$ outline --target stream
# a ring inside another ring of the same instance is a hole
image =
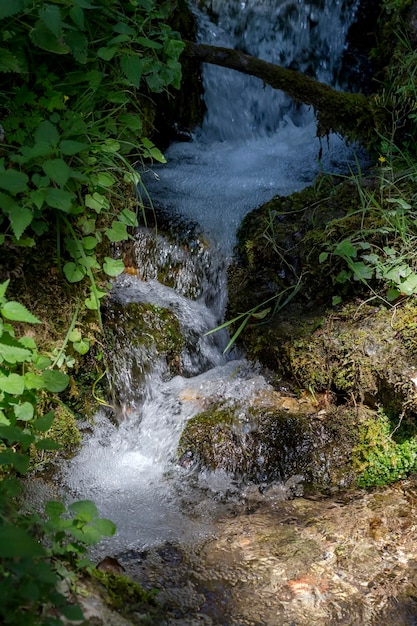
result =
[[[226,269],[232,258],[237,228],[246,214],[277,194],[286,195],[310,185],[319,172],[345,172],[355,164],[355,151],[335,135],[320,143],[312,110],[302,105],[295,105],[283,94],[263,85],[261,81],[226,69],[205,65],[203,75],[207,114],[189,142],[174,143],[166,152],[167,164],[142,171],[142,178],[156,209],[171,219],[172,235],[140,227],[135,235],[134,248],[138,273],[121,275],[115,282],[110,299],[120,326],[135,324],[125,311],[133,303],[167,310],[178,321],[185,344],[175,368],[169,367],[154,346],[155,321],[140,329],[145,343],[139,347],[123,327],[119,332],[111,376],[117,399],[117,420],[104,409],[95,416],[93,428],[86,423],[82,449],[61,467],[57,480],[71,498],[95,500],[101,515],[117,523],[116,536],[101,543],[93,556],[116,555],[126,571],[146,586],[158,588],[169,611],[163,624],[245,626],[283,626],[311,624],[415,624],[405,608],[403,621],[384,621],[381,612],[394,610],[363,591],[369,582],[351,558],[349,538],[360,534],[358,518],[343,507],[348,504],[372,513],[366,518],[381,518],[381,529],[388,524],[370,495],[321,501],[305,499],[288,484],[275,484],[263,494],[256,485],[240,484],[224,472],[197,472],[177,460],[176,450],[184,424],[215,398],[250,402],[255,395],[271,388],[264,374],[235,349],[224,355],[228,331],[204,335],[223,321],[227,299]],[[202,42],[237,48],[264,59],[301,70],[336,87],[343,87],[342,56],[349,27],[355,17],[356,3],[349,0],[296,1],[286,0],[214,0],[203,10],[193,5]],[[329,571],[342,544],[348,567]],[[394,573],[395,557],[386,557],[386,562]],[[414,506],[406,494],[400,507]],[[383,571],[375,566],[374,577]]]

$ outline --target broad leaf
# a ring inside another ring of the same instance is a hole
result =
[[[129,55],[125,54],[121,59],[120,63],[121,65],[121,69],[131,85],[138,89],[140,84],[143,68],[143,63],[140,57],[135,54]]]
[[[74,193],[61,189],[51,187],[47,189],[45,197],[46,202],[50,207],[55,208],[64,212],[67,213],[71,210],[75,197]]]
[[[24,378],[18,374],[12,373],[7,376],[3,374],[0,374],[0,390],[12,395],[19,395],[23,394],[25,387],[24,382]]]
[[[119,275],[124,271],[125,267],[123,261],[119,259],[114,259],[109,257],[105,257],[105,260],[103,264],[103,269],[106,274],[111,277],[115,277]]]
[[[78,341],[73,343],[73,347],[79,354],[83,355],[87,353],[89,351],[90,347],[89,341],[86,339],[82,339],[84,340]]]
[[[42,167],[46,175],[48,175],[51,180],[55,182],[62,187],[63,187],[71,176],[72,170],[63,159],[57,159],[45,160]]]
[[[60,135],[55,125],[47,120],[43,120],[39,125],[35,133],[35,142],[38,143],[40,142],[48,144],[50,146],[57,146],[60,138]]]
[[[64,273],[68,282],[73,283],[78,282],[82,280],[86,274],[86,270],[84,267],[74,263],[75,262],[69,262],[64,265],[63,270]]]
[[[11,210],[10,209],[8,214],[14,236],[18,241],[26,229],[32,222],[34,216],[32,210],[26,207],[17,206]]]
[[[21,193],[27,190],[27,183],[29,180],[28,176],[24,173],[14,169],[8,169],[0,173],[0,188],[8,191],[13,194]]]
[[[24,0],[1,0],[0,5],[0,19],[8,18],[16,14],[24,9]]]
[[[29,421],[33,419],[34,413],[34,408],[32,404],[28,402],[23,402],[23,404],[15,405],[14,410],[15,416],[20,420],[25,421]]]
[[[98,517],[98,511],[96,506],[93,501],[87,500],[77,501],[72,504],[67,508],[75,514],[77,518],[87,523]]]
[[[5,318],[13,321],[24,322],[35,324],[41,323],[41,321],[36,317],[23,305],[18,302],[14,301],[7,301],[0,309],[1,313]]]
[[[12,364],[18,363],[30,360],[32,355],[31,351],[20,346],[19,342],[15,340],[7,334],[3,334],[0,339],[0,362],[5,361]]]
[[[4,73],[10,72],[21,73],[23,70],[21,63],[18,60],[8,49],[4,48],[0,48],[0,72],[6,72]],[[1,6],[0,11],[1,13]]]
[[[44,555],[44,550],[41,544],[30,535],[22,528],[16,525],[12,526],[6,525],[0,526],[0,557],[4,558],[37,557]]]
[[[24,474],[28,471],[29,465],[29,457],[25,454],[15,452],[11,449],[8,449],[0,452],[0,465],[9,465],[14,467],[19,473]],[[0,533],[0,556],[1,554],[1,550],[5,548],[2,546],[3,539]],[[1,532],[2,527],[0,527]]]
[[[45,370],[42,375],[44,381],[44,385],[47,390],[51,392],[56,393],[63,391],[68,385],[69,381],[69,376],[63,372],[56,370]]]
[[[55,440],[49,438],[45,438],[35,442],[35,445],[36,449],[41,450],[57,450],[62,449],[63,446],[55,441]]]
[[[51,4],[45,4],[39,12],[39,17],[48,30],[57,38],[61,37],[62,29],[62,25],[61,12],[58,6]]]
[[[89,148],[88,144],[82,142],[71,140],[64,140],[58,145],[63,155],[67,156],[71,156],[80,153]]]
[[[33,425],[33,426],[37,431],[42,432],[47,432],[51,427],[55,416],[53,411],[51,411],[40,417],[34,420]]]
[[[109,240],[114,243],[128,239],[128,236],[126,224],[118,221],[114,221],[111,228],[105,230],[105,233]]]
[[[61,37],[56,37],[41,19],[35,23],[35,27],[31,31],[29,36],[34,44],[38,47],[49,52],[52,52],[56,54],[66,54],[70,52],[70,48],[63,41]]]

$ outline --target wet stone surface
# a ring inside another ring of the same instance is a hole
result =
[[[411,626],[417,623],[417,476],[389,487],[376,489],[371,492],[355,491],[329,498],[313,498],[297,497],[289,501],[284,489],[264,494],[254,489],[248,491],[242,504],[219,504],[213,534],[196,543],[188,545],[167,544],[140,552],[130,551],[117,556],[126,572],[146,588],[159,590],[158,600],[164,607],[166,617],[159,625],[272,626],[331,626],[335,625],[368,626]]]

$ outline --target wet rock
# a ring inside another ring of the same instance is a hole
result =
[[[245,403],[235,402],[232,406],[217,402],[188,421],[181,437],[178,450],[180,460],[184,465],[190,458],[201,468],[212,470],[225,470],[236,477],[261,483],[286,482],[284,488],[288,497],[300,494],[305,486],[322,489],[346,487],[355,482],[356,475],[352,463],[352,450],[359,440],[359,423],[357,411],[344,407],[331,407],[325,412],[317,410],[312,401],[283,396],[273,391],[264,391]],[[362,419],[366,420],[369,416],[363,410]]]

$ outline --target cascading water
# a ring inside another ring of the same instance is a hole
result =
[[[155,254],[150,255],[146,228],[138,231],[135,248],[142,277],[124,275],[116,280],[111,301],[122,306],[134,301],[168,309],[178,320],[186,342],[175,377],[153,348],[135,348],[127,336],[114,360],[113,382],[117,390],[122,422],[116,426],[104,411],[95,417],[94,433],[86,435],[81,452],[62,469],[61,481],[74,497],[94,499],[102,515],[115,521],[119,530],[111,545],[113,552],[126,547],[141,547],[208,531],[207,519],[191,521],[177,502],[175,485],[186,478],[184,470],[176,465],[175,451],[184,422],[200,410],[205,397],[219,395],[224,399],[245,398],[268,384],[235,353],[229,361],[222,354],[227,338],[223,335],[203,335],[222,320],[226,295],[225,269],[231,256],[237,226],[246,213],[278,193],[284,195],[303,188],[313,180],[321,168],[343,170],[352,154],[338,137],[331,137],[323,146],[322,162],[318,162],[320,147],[312,111],[289,100],[284,94],[263,86],[262,82],[224,68],[204,67],[204,81],[207,116],[191,142],[174,144],[166,153],[168,164],[143,173],[143,180],[156,205],[199,225],[205,236],[186,245],[176,245],[158,234]],[[356,12],[354,3],[328,0],[319,3],[284,0],[214,0],[209,8],[213,19],[194,8],[200,27],[200,39],[208,43],[240,48],[251,54],[310,73],[322,81],[340,82],[340,60],[348,28]],[[158,266],[181,266],[169,287],[158,282]],[[210,493],[220,489],[219,476],[199,478]]]

